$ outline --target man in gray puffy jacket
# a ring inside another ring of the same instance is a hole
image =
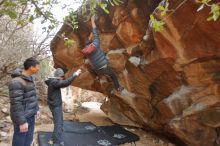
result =
[[[62,132],[63,126],[63,118],[62,103],[61,88],[63,88],[69,86],[72,82],[81,72],[81,70],[79,69],[75,72],[68,78],[64,80],[64,72],[61,68],[57,68],[54,74],[54,78],[50,78],[44,82],[47,84],[48,88],[48,104],[53,116],[54,128],[52,136],[49,142],[48,143],[54,146],[64,146],[63,135],[62,137],[63,130]]]
[[[16,69],[15,72],[11,75],[13,79],[10,81],[9,85],[10,109],[10,115],[13,122],[14,128],[13,138],[12,142],[12,146],[30,146],[33,140],[34,129],[35,123],[35,115],[39,115],[38,97],[37,97],[34,83],[32,75],[38,72],[39,70],[39,63],[36,59],[32,58],[29,58],[25,60],[24,65],[24,70]]]
[[[114,88],[118,91],[120,91],[124,88],[122,87],[121,87],[118,81],[117,77],[113,71],[108,65],[108,61],[104,53],[100,47],[100,41],[98,31],[95,22],[95,16],[93,16],[91,17],[92,29],[92,33],[90,33],[90,34],[87,41],[86,42],[86,46],[89,46],[91,44],[95,46],[95,51],[94,51],[90,54],[85,57],[87,57],[92,68],[95,73],[99,75],[105,75],[111,78],[112,82],[113,80]]]

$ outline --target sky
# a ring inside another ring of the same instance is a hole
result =
[[[68,14],[68,9],[71,8],[75,10],[80,6],[80,4],[75,2],[73,1],[75,0],[59,0],[57,1],[61,4],[60,5],[59,7],[54,7],[53,10],[55,16],[58,20],[62,21],[63,17],[67,16]],[[62,5],[67,5],[67,8],[63,9],[62,8],[61,9]]]
[[[68,15],[70,7],[71,8],[75,10],[80,6],[80,3],[76,3],[75,0],[58,0],[59,3],[60,4],[52,8],[52,13],[53,13],[55,18],[60,22],[63,22],[63,18]],[[47,24],[41,24],[41,19],[38,19],[34,21],[34,31],[38,37],[39,36],[41,37],[47,34],[43,34],[43,32],[42,28],[46,26],[47,25],[49,24],[45,23]],[[59,30],[62,25],[62,23],[61,23],[56,30],[57,31]],[[62,9],[62,5],[63,6],[66,5],[66,8]]]

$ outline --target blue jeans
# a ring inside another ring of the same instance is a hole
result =
[[[20,130],[19,125],[14,124],[14,131],[12,143],[12,146],[31,146],[33,139],[34,132],[35,122],[35,116],[31,116],[33,117],[30,117],[26,119],[28,124],[28,131],[24,133],[21,133]]]
[[[63,142],[63,117],[62,104],[61,106],[57,106],[55,107],[49,106],[52,113],[54,125],[54,131],[53,129],[52,139],[55,143],[59,143]]]

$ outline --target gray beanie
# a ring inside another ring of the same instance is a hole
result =
[[[61,68],[57,68],[55,72],[54,71],[54,76],[57,77],[63,77],[64,76],[64,72]]]

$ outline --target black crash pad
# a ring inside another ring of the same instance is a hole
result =
[[[63,128],[64,132],[76,133],[80,134],[78,133],[88,133],[96,131],[97,129],[96,125],[92,124],[94,123],[88,122],[82,122],[68,121],[64,121],[64,125]]]
[[[97,131],[96,132],[84,134],[69,133],[65,133],[63,134],[65,145],[66,146],[117,146],[117,144],[113,143],[111,138]],[[38,140],[39,146],[52,146],[48,144],[48,142],[50,138],[52,133],[48,132],[39,132],[38,135]]]
[[[130,132],[126,130],[122,127],[118,125],[114,125],[110,126],[100,126],[101,132],[111,137],[113,142],[117,144],[121,144],[134,142],[139,140],[139,136],[137,136],[137,135]]]
[[[107,126],[101,126],[99,127],[89,122],[77,122],[65,121],[64,124],[64,132],[63,136],[64,138],[65,146],[116,146],[120,144],[134,142],[140,139],[138,136],[126,130],[120,126],[119,125]],[[50,132],[39,132],[38,135],[38,140],[39,146],[50,146],[48,143],[52,133]]]

